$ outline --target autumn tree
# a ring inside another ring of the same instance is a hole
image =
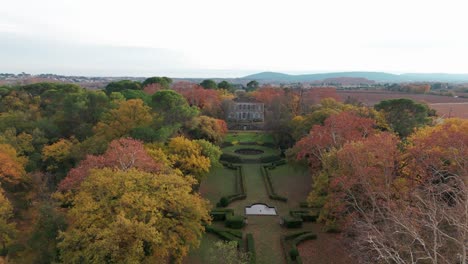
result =
[[[127,101],[123,101],[119,103],[118,108],[111,110],[103,116],[102,120],[94,128],[97,138],[105,140],[110,140],[129,135],[132,130],[137,127],[148,126],[153,120],[150,107],[146,106],[142,100],[138,99],[132,99]]]
[[[205,139],[215,144],[221,144],[227,132],[227,126],[224,120],[217,119],[206,116],[201,116],[194,118],[194,119],[190,129],[189,133],[192,138],[199,139]]]
[[[211,165],[210,159],[202,154],[203,149],[199,144],[184,137],[175,137],[170,140],[167,147],[168,155],[169,159],[173,162],[174,166],[182,171],[184,175],[190,175],[196,178],[200,182],[203,177],[208,173]]]
[[[27,159],[23,157],[18,156],[17,152],[11,145],[7,144],[0,144],[0,181],[6,183],[12,184],[16,184],[20,182],[26,174],[24,167],[27,161]]]
[[[15,237],[16,233],[16,229],[14,224],[10,221],[13,215],[13,209],[11,204],[7,198],[5,197],[3,189],[0,186],[0,243],[2,251],[6,250],[7,246],[9,246]]]
[[[172,258],[175,263],[180,263],[190,249],[198,246],[204,229],[203,224],[210,222],[208,203],[197,194],[192,192],[192,186],[196,181],[189,177],[182,177],[175,175],[157,175],[133,169],[126,171],[103,169],[101,170],[92,170],[90,175],[81,185],[77,194],[74,199],[74,205],[67,215],[73,220],[67,231],[61,233],[59,246],[61,259],[69,263],[81,263],[85,262],[102,263],[160,263]]]
[[[374,133],[375,133],[375,122],[373,119],[360,117],[352,113],[344,112],[331,116],[325,120],[324,125],[314,125],[308,135],[300,140],[294,147],[297,154],[297,159],[306,159],[312,168],[320,167],[323,155],[334,148],[338,148],[342,146],[347,142],[364,138]]]
[[[124,138],[115,140],[110,143],[106,152],[102,155],[97,156],[89,155],[82,161],[81,161],[77,167],[70,170],[66,178],[61,181],[58,187],[59,191],[76,190],[84,179],[89,175],[92,169],[108,168],[125,171],[133,168],[152,173],[158,172],[161,168],[161,165],[154,160],[146,151],[142,142],[128,138]]]
[[[382,101],[374,106],[375,109],[383,112],[386,119],[391,128],[402,137],[406,137],[410,135],[413,131],[416,128],[424,126],[430,123],[430,119],[428,115],[430,111],[427,105],[415,102],[409,99],[394,99],[386,100]]]

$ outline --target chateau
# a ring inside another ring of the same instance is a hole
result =
[[[233,99],[229,107],[227,119],[231,129],[241,129],[245,130],[258,129],[262,129],[265,116],[264,104],[252,98],[244,97],[240,97]]]

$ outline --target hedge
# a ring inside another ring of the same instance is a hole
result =
[[[285,202],[287,201],[287,198],[279,195],[274,190],[270,175],[268,168],[268,166],[262,166],[261,170],[262,174],[265,184],[269,198],[273,200],[277,200]]]
[[[237,230],[231,230],[221,229],[211,226],[206,226],[205,228],[206,232],[212,233],[216,235],[220,238],[226,241],[236,241],[238,245],[238,248],[243,248],[242,232]]]
[[[242,166],[235,166],[231,164],[228,164],[228,166],[231,166],[236,169],[236,193],[232,195],[226,196],[221,197],[219,202],[215,205],[218,207],[225,207],[229,205],[231,203],[237,200],[241,200],[246,198],[246,187],[244,175],[242,170]]]
[[[234,210],[232,209],[226,209],[216,208],[218,209],[214,209],[210,212],[211,218],[212,216],[213,221],[225,221],[227,216],[228,215],[232,215],[234,214]]]
[[[223,161],[233,163],[242,163],[242,159],[239,157],[235,155],[224,153],[220,156],[220,161]]]
[[[251,264],[255,264],[256,262],[256,255],[254,242],[253,235],[250,233],[248,233],[246,237],[247,245],[247,251],[249,254],[249,263]]]
[[[300,218],[298,218],[290,216],[285,216],[281,218],[282,222],[282,225],[287,228],[298,228],[302,227],[303,220]]]
[[[239,229],[245,226],[244,217],[239,215],[228,215],[227,214],[225,223],[226,227],[227,227],[235,229]]]
[[[290,210],[290,214],[291,216],[296,218],[300,218],[305,222],[314,222],[317,220],[318,216],[318,212],[317,212],[310,210]]]
[[[301,258],[297,249],[297,245],[301,243],[302,241],[316,239],[317,237],[316,235],[309,231],[304,231],[300,232],[294,233],[287,235],[281,236],[281,244],[286,261],[289,264],[301,264],[302,262]],[[290,247],[288,247],[287,241],[288,243],[290,240]]]
[[[277,155],[271,155],[269,156],[261,157],[260,160],[261,163],[268,163],[277,162],[281,160],[281,157]]]

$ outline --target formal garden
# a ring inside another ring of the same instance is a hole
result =
[[[323,252],[333,252],[329,249],[322,249],[328,244],[332,245],[336,234],[326,233],[320,225],[315,223],[318,213],[315,209],[309,208],[305,202],[311,187],[311,179],[310,174],[306,168],[298,168],[288,164],[274,144],[270,134],[259,132],[230,132],[226,138],[223,147],[222,165],[212,169],[206,180],[201,183],[200,190],[203,196],[209,200],[212,206],[211,214],[213,219],[212,224],[206,228],[206,233],[202,239],[200,247],[189,254],[186,263],[209,263],[210,257],[214,243],[221,240],[238,242],[238,250],[247,252],[250,256],[250,263],[327,263],[327,257],[330,261],[333,256],[325,256]],[[309,248],[311,242],[313,250],[318,247],[322,251],[311,254]],[[313,261],[312,257],[320,257],[320,261]],[[319,246],[321,239],[326,243]]]

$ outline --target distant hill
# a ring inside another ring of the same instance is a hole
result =
[[[307,74],[295,75],[273,72],[263,72],[242,77],[242,79],[255,80],[273,82],[314,82],[328,79],[347,78],[361,78],[377,82],[405,82],[428,81],[453,82],[468,82],[468,74],[454,74],[432,73],[426,73],[418,74],[414,73],[402,74],[393,74],[381,72],[335,72],[329,73]]]

